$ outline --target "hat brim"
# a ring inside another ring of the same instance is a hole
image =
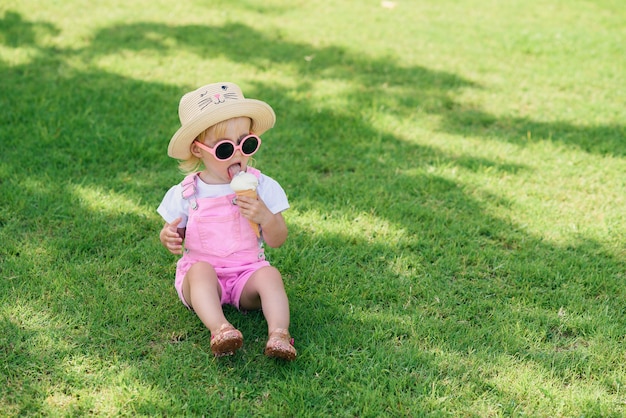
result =
[[[228,103],[224,103],[220,105],[218,111],[207,113],[203,113],[189,121],[178,129],[171,139],[168,148],[168,156],[181,160],[185,160],[191,157],[191,144],[198,135],[210,127],[220,122],[237,117],[248,117],[252,120],[251,131],[258,135],[260,135],[274,126],[275,122],[275,114],[272,108],[264,102],[253,99],[243,99]]]

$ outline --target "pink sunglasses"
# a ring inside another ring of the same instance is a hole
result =
[[[240,140],[238,144],[230,140],[223,140],[219,142],[212,147],[210,147],[198,141],[194,141],[200,148],[208,152],[220,161],[226,161],[232,158],[238,149],[244,156],[250,156],[257,152],[261,144],[261,138],[254,134],[250,134]]]

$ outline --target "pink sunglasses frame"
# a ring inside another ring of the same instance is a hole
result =
[[[207,145],[195,140],[195,144],[205,151],[211,154],[216,160],[221,161],[227,161],[233,158],[237,151],[240,151],[242,155],[246,156],[250,156],[255,154],[259,149],[262,142],[260,137],[255,134],[251,133],[240,140],[237,145],[234,141],[228,140],[222,140],[217,143],[212,147],[207,146]],[[229,143],[233,145],[233,152],[228,158],[224,159],[218,158],[215,153],[215,151],[220,145],[225,143]],[[252,137],[256,138],[258,142],[258,145],[255,151],[249,154],[243,152],[242,145],[247,139]]]

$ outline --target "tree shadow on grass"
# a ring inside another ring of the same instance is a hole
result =
[[[0,212],[2,275],[6,277],[2,310],[12,313],[1,322],[9,383],[2,402],[10,404],[25,387],[33,399],[45,399],[45,384],[59,381],[69,388],[85,377],[67,358],[89,358],[99,368],[110,357],[135,370],[134,384],[158,388],[161,396],[176,398],[181,392],[166,385],[172,370],[155,370],[155,363],[188,364],[181,354],[204,366],[175,372],[178,383],[227,376],[241,391],[222,390],[220,397],[233,400],[262,381],[271,388],[283,377],[267,362],[250,372],[248,364],[253,352],[217,365],[207,361],[208,333],[181,308],[172,289],[173,261],[163,254],[156,237],[159,222],[147,215],[178,174],[165,155],[166,142],[177,125],[175,111],[182,88],[120,77],[94,68],[77,70],[67,67],[66,59],[80,57],[88,64],[97,57],[124,49],[172,54],[181,49],[204,56],[221,56],[262,69],[282,64],[301,77],[297,93],[305,94],[313,83],[331,77],[358,87],[341,94],[348,103],[361,103],[363,109],[385,109],[403,117],[418,111],[442,115],[451,132],[470,129],[475,119],[488,121],[474,130],[508,142],[529,127],[592,153],[623,155],[619,142],[593,147],[582,139],[624,131],[619,125],[591,128],[492,118],[480,110],[472,115],[455,104],[455,90],[476,85],[455,75],[419,67],[405,68],[391,58],[371,59],[337,47],[319,48],[271,37],[238,23],[217,27],[132,24],[102,29],[84,51],[57,51],[41,46],[33,62],[16,66],[1,65],[1,125],[0,192],[5,202]],[[292,304],[294,331],[302,359],[287,368],[299,383],[320,376],[319,391],[345,405],[378,402],[383,410],[407,401],[406,392],[416,394],[415,407],[443,374],[463,386],[480,385],[473,393],[492,389],[488,377],[442,363],[434,351],[480,363],[493,356],[519,356],[552,371],[554,362],[570,361],[560,368],[571,379],[587,359],[580,345],[604,334],[612,342],[625,333],[622,324],[608,330],[606,322],[592,316],[604,312],[624,324],[623,262],[606,253],[600,244],[586,239],[563,249],[525,232],[522,227],[490,215],[484,202],[505,206],[513,205],[499,196],[472,197],[460,183],[414,169],[430,165],[447,165],[465,170],[490,169],[512,175],[527,170],[526,166],[452,155],[430,147],[418,146],[374,128],[360,112],[332,113],[313,100],[297,99],[282,87],[258,83],[248,96],[262,98],[275,106],[281,122],[267,137],[272,151],[259,155],[265,171],[283,183],[297,212],[320,214],[320,222],[353,217],[353,231],[321,232],[314,225],[291,224],[291,239],[282,249],[268,252],[286,277]],[[13,13],[6,13],[0,29],[16,36],[4,38],[7,46],[39,45],[33,24]],[[359,227],[359,216],[368,216],[398,233],[395,240],[387,242],[368,227]],[[258,352],[262,345],[262,317],[253,313],[250,326],[240,322]],[[196,401],[193,412],[203,412],[216,405],[212,394]],[[257,381],[231,375],[231,365],[247,370]],[[536,341],[513,332],[514,325],[528,326]],[[14,406],[24,413],[41,412],[40,403]],[[150,118],[133,119],[136,106],[148,107]],[[44,315],[39,324],[26,321],[33,311]],[[560,308],[579,318],[564,324]],[[601,374],[601,363],[590,362],[587,370]],[[148,413],[168,406],[142,405]],[[24,305],[22,313],[9,309],[14,302]],[[372,401],[365,394],[379,391],[381,396]],[[303,132],[300,137],[287,137],[282,132]],[[575,310],[588,305],[589,317]],[[26,376],[46,370],[45,378]],[[27,346],[32,339],[41,340],[41,346]],[[381,392],[395,381],[392,394]],[[564,272],[579,279],[566,282]],[[303,55],[315,55],[314,61],[304,61]],[[37,23],[55,32],[53,24]],[[354,372],[367,366],[371,372]]]
[[[173,54],[181,47],[202,57],[226,57],[234,62],[251,63],[262,69],[283,65],[306,78],[300,88],[305,91],[309,88],[306,80],[331,79],[351,81],[360,87],[352,93],[349,101],[363,103],[365,109],[377,104],[386,104],[391,113],[400,116],[414,115],[415,109],[442,116],[441,131],[464,135],[470,134],[524,145],[530,135],[537,140],[560,143],[592,154],[626,156],[626,127],[622,124],[602,124],[595,126],[579,126],[563,121],[539,122],[529,118],[498,117],[476,108],[470,108],[455,101],[454,92],[462,88],[482,88],[476,83],[453,74],[419,67],[403,67],[395,57],[373,58],[355,54],[340,47],[317,48],[308,44],[289,42],[279,36],[271,37],[238,23],[229,23],[222,26],[188,26],[176,27],[158,24],[138,23],[107,28],[98,33],[88,53],[96,55],[117,52],[121,46],[134,51],[152,50]],[[279,104],[284,91],[275,98]]]
[[[46,22],[33,22],[24,20],[21,14],[7,10],[0,21],[0,43],[13,48],[28,46],[39,46],[39,40],[43,34],[59,35],[60,31],[53,24]]]
[[[471,135],[509,142],[519,146],[523,146],[538,141],[549,141],[569,148],[596,155],[622,157],[626,156],[626,126],[622,124],[614,124],[591,126],[577,126],[571,123],[559,121],[553,122],[539,122],[530,118],[510,117],[496,117],[479,109],[473,109],[462,106],[456,106],[454,110],[442,113],[443,117],[440,126],[443,131],[455,134]]]

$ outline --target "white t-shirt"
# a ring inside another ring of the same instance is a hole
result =
[[[178,217],[183,218],[177,228],[184,228],[187,223],[189,208],[189,200],[182,197],[182,184],[180,183],[171,188],[167,192],[157,210],[157,211],[167,223],[171,223]],[[282,187],[275,180],[270,177],[260,174],[257,192],[259,197],[273,214],[285,211],[289,208],[289,205],[286,194]],[[205,184],[198,175],[196,178],[196,199],[220,197],[234,193],[229,184]]]

